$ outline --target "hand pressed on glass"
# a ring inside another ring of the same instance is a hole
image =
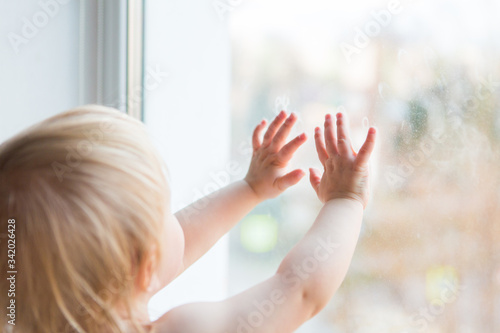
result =
[[[343,198],[357,200],[366,208],[369,196],[369,173],[368,162],[375,145],[376,133],[375,128],[371,127],[368,132],[367,138],[357,154],[352,147],[346,117],[342,113],[338,113],[336,123],[337,127],[335,135],[332,117],[328,114],[325,118],[325,123],[324,142],[322,136],[322,131],[318,126],[315,130],[315,143],[319,158],[324,168],[323,175],[317,168],[310,168],[310,181],[320,200],[324,203],[332,199]]]
[[[308,139],[304,132],[287,143],[286,140],[291,130],[297,119],[296,115],[292,112],[288,118],[285,112],[281,111],[269,126],[262,141],[260,137],[266,125],[265,119],[255,128],[252,141],[253,147],[253,154],[249,170],[245,178],[245,180],[254,191],[261,201],[263,200],[276,197],[286,189],[291,186],[299,182],[305,174],[304,170],[298,169],[286,173],[285,169],[289,161],[300,146]]]

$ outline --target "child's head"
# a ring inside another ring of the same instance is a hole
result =
[[[179,268],[183,247],[183,234],[169,207],[169,191],[164,166],[148,138],[143,124],[115,110],[96,106],[86,106],[55,116],[28,129],[0,146],[0,234],[7,234],[7,219],[16,219],[16,255],[16,332],[117,332],[124,329],[121,323],[124,317],[134,322],[139,309],[152,293],[173,279]],[[8,318],[5,314],[7,305],[8,281],[1,279],[0,286],[2,297],[2,327]],[[1,238],[2,256],[0,260],[2,273],[7,271],[7,238]]]

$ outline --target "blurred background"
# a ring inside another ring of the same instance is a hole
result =
[[[297,332],[500,332],[500,326],[500,140],[500,23],[496,17],[500,10],[499,1],[343,1],[272,1],[256,0],[244,2],[232,12],[229,20],[232,55],[232,156],[243,163],[249,158],[241,148],[253,127],[263,117],[270,119],[282,109],[299,114],[300,121],[294,134],[305,131],[311,138],[292,161],[295,167],[320,166],[313,147],[313,128],[322,125],[324,114],[342,111],[349,115],[356,148],[360,146],[370,125],[379,128],[379,140],[372,164],[372,200],[365,214],[362,234],[347,278],[327,308]],[[252,212],[230,236],[229,291],[236,292],[270,275],[290,248],[301,238],[321,207],[306,179],[278,199],[263,204]]]
[[[417,332],[500,332],[500,43],[499,0],[359,0],[347,2],[326,0],[61,0],[0,0],[0,102],[0,142],[35,122],[81,104],[96,103],[112,106],[144,121],[169,168],[173,211],[235,180],[243,178],[251,155],[250,134],[262,117],[270,120],[281,110],[297,113],[299,121],[292,135],[305,131],[310,138],[291,162],[293,168],[319,166],[312,139],[314,127],[322,125],[325,113],[345,112],[350,118],[354,147],[359,148],[370,125],[379,128],[379,139],[372,161],[372,199],[366,211],[361,236],[347,278],[327,308],[297,331],[301,333],[374,332],[412,333]],[[304,235],[321,207],[306,178],[278,198],[259,205],[193,267],[157,295],[150,303],[151,318],[156,318],[174,306],[193,301],[215,301],[231,296],[271,276],[292,246]]]

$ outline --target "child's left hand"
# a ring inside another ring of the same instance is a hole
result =
[[[296,115],[292,113],[287,119],[286,112],[281,111],[269,126],[261,143],[260,135],[266,125],[265,119],[255,128],[252,141],[253,147],[253,154],[248,173],[244,179],[254,191],[260,200],[264,200],[276,197],[289,187],[298,183],[305,174],[304,170],[298,169],[286,173],[285,168],[296,151],[307,139],[306,134],[301,134],[289,142],[285,144],[287,138],[291,130],[297,119]]]

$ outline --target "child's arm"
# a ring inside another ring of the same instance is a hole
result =
[[[294,170],[286,175],[285,168],[295,152],[306,140],[305,134],[300,135],[286,144],[286,140],[297,118],[293,113],[287,118],[285,112],[281,112],[269,126],[261,142],[260,136],[266,125],[264,120],[255,129],[252,142],[254,150],[250,167],[245,180],[239,181],[219,190],[179,211],[175,214],[181,225],[185,236],[185,252],[182,272],[209,250],[215,243],[258,204],[264,200],[277,196],[287,188],[297,183],[306,174],[301,170]]]
[[[169,332],[197,332],[201,333],[222,332],[256,333],[261,332],[292,332],[304,322],[319,312],[327,303],[340,285],[346,274],[358,237],[364,208],[369,197],[368,186],[368,161],[375,144],[375,128],[370,129],[366,140],[358,154],[352,150],[345,121],[340,113],[337,117],[337,126],[338,140],[335,136],[331,117],[327,116],[325,122],[325,148],[318,128],[315,137],[319,157],[325,169],[322,178],[317,170],[311,169],[311,183],[321,201],[325,203],[312,227],[306,235],[288,254],[273,277],[250,289],[225,301],[212,303],[200,303],[181,306],[167,313],[158,323]]]

